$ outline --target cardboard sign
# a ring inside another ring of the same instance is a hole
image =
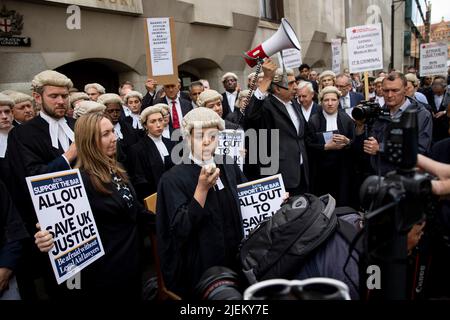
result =
[[[58,285],[76,274],[99,258],[104,255],[104,251],[86,193],[85,188],[78,169],[28,177],[26,179],[29,190],[41,229],[49,231],[53,235],[54,246],[48,254]]]
[[[273,176],[238,185],[237,187],[241,210],[244,232],[244,236],[247,237],[252,230],[263,221],[269,218],[280,209],[285,193],[286,193],[281,173]]]
[[[148,18],[145,20],[146,40],[147,47],[146,52],[147,71],[148,77],[154,79],[160,84],[178,84],[178,68],[176,60],[176,51],[174,30],[175,30],[173,17],[168,18]]]
[[[420,48],[420,76],[447,75],[447,65],[448,47],[446,43],[429,43],[425,44],[422,44]]]
[[[351,73],[355,73],[367,71],[383,69],[383,61],[382,38],[381,23],[376,24],[346,28],[346,33],[348,45],[348,52],[349,68]]]
[[[341,71],[341,66],[342,56],[341,39],[333,39],[331,40],[332,58],[332,71],[338,75]]]
[[[245,134],[243,130],[222,130],[219,135],[218,145],[216,149],[215,153],[219,155],[225,155],[229,156],[234,159],[234,162],[239,165],[240,169],[243,170],[243,166],[245,158],[245,153],[244,155],[245,147]]]
[[[278,55],[279,65],[282,66],[282,62],[284,62],[285,67],[288,68],[294,69],[299,67],[302,63],[301,51],[294,48],[290,48],[292,49],[286,49],[282,50],[282,56],[279,52]]]

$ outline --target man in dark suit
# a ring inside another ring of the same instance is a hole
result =
[[[433,81],[431,86],[432,90],[432,94],[429,100],[430,105],[432,110],[433,120],[433,141],[439,141],[449,136],[448,129],[449,131],[449,120],[447,116],[447,109],[450,103],[449,95],[447,93],[447,88],[446,81],[445,77],[441,76],[436,76]]]
[[[4,92],[7,95],[13,100],[15,104],[12,110],[13,115],[14,119],[13,122],[13,126],[16,127],[32,119],[36,116],[36,113],[33,106],[33,98],[26,94],[16,91],[8,90]]]
[[[276,173],[281,173],[287,191],[292,195],[303,193],[308,191],[309,179],[308,159],[304,139],[305,134],[306,136],[307,127],[298,104],[294,99],[296,92],[296,84],[294,74],[292,70],[287,70],[287,77],[283,77],[283,70],[278,68],[269,58],[263,64],[264,77],[259,87],[256,91],[246,111],[246,128],[263,129],[268,129],[268,137],[267,141],[270,152],[271,159],[269,168],[261,166],[261,175],[272,175]],[[271,136],[275,133],[279,133],[279,145],[268,143],[272,140]],[[270,86],[270,94],[266,93]],[[274,160],[279,160],[279,163],[274,163]],[[265,141],[260,141],[260,145]]]
[[[234,112],[235,104],[238,99],[239,94],[238,85],[238,80],[237,75],[231,72],[227,72],[222,78],[222,82],[225,89],[225,93],[222,93],[223,98],[222,103],[223,109],[223,113],[222,118],[225,119],[229,113]]]
[[[25,181],[25,177],[70,169],[75,162],[77,155],[73,129],[75,121],[71,118],[64,117],[69,107],[69,89],[73,86],[72,81],[63,74],[50,70],[46,70],[36,75],[32,81],[33,97],[37,105],[41,107],[40,115],[25,123],[13,129],[8,136],[8,159],[14,180],[10,191],[14,202],[22,217],[30,234],[34,234],[37,220],[28,189]],[[33,265],[34,273],[26,269],[23,274],[24,288],[28,291],[33,284],[30,278],[43,262],[38,262],[27,253],[25,257],[27,266]],[[53,275],[47,275],[49,283],[56,287]]]
[[[364,98],[360,93],[356,93],[352,91],[352,79],[348,76],[344,74],[341,74],[336,77],[336,87],[340,90],[342,95],[340,99],[340,108],[345,110],[347,114],[351,117],[352,109],[359,104]]]
[[[313,87],[310,82],[302,81],[298,84],[297,91],[297,101],[300,105],[302,114],[306,122],[308,122],[311,116],[319,111],[320,107],[317,103],[313,101],[315,93]]]
[[[170,115],[169,128],[171,134],[175,130],[180,128],[183,118],[189,111],[193,109],[191,102],[182,98],[177,94],[179,93],[178,84],[170,84],[164,85],[163,89],[165,94],[165,97],[161,99],[154,102],[154,104],[161,103],[168,104],[169,108]]]

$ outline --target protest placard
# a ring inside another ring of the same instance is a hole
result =
[[[331,41],[332,55],[332,71],[337,74],[341,73],[341,65],[342,57],[341,42],[342,40],[338,38],[339,39],[332,39]]]
[[[218,145],[215,153],[219,155],[224,155],[229,156],[234,159],[234,162],[239,165],[241,170],[243,170],[244,158],[244,152],[245,134],[243,130],[222,130],[219,135]]]
[[[447,75],[447,64],[448,48],[447,43],[440,42],[442,43],[431,43],[421,44],[420,55],[420,76]]]
[[[383,61],[382,38],[381,23],[376,24],[352,27],[346,29],[346,34],[348,46],[348,60],[350,72],[355,73],[374,70],[383,69]]]
[[[41,229],[49,231],[52,235],[54,240],[54,246],[49,253],[51,263],[58,285],[71,277],[99,258],[104,255],[104,251],[80,174],[78,169],[28,177],[26,179],[29,190]]]
[[[174,30],[174,22],[173,17],[164,17],[162,18],[149,18],[145,19],[146,43],[147,44],[146,53],[147,73],[149,78],[156,80],[160,84],[178,84],[178,67],[176,61],[176,54]]]
[[[290,48],[292,49],[287,49],[281,50],[282,54],[278,53],[279,66],[280,65],[281,67],[283,62],[286,68],[289,68],[294,69],[299,67],[302,63],[301,51],[294,48]]]
[[[253,181],[238,185],[238,195],[240,203],[243,224],[244,232],[244,236],[247,237],[251,231],[253,229],[263,221],[269,218],[280,209],[285,193],[286,193],[281,173],[273,176]]]

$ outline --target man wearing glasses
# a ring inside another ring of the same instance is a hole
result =
[[[391,119],[399,119],[406,110],[416,109],[418,121],[418,152],[425,155],[429,153],[431,147],[432,137],[432,115],[423,104],[406,96],[406,91],[407,81],[404,75],[398,72],[393,72],[383,79],[382,85],[385,102],[384,108],[390,109]],[[385,130],[390,121],[387,119],[379,118],[374,123],[368,139],[364,140],[363,145],[364,152],[372,156],[377,155],[379,151],[383,151],[384,146],[383,142],[384,138]],[[382,175],[396,168],[391,164],[382,158],[378,162],[375,157],[371,157],[371,163],[373,168]],[[358,137],[361,141],[363,137],[364,126],[358,123],[356,131]]]

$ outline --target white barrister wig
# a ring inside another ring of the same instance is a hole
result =
[[[71,89],[73,85],[72,81],[65,75],[55,71],[51,70],[45,70],[35,76],[32,81],[32,90],[35,91],[47,85],[49,86],[64,87]]]
[[[199,96],[196,102],[199,107],[205,107],[208,102],[214,101],[218,99],[223,100],[223,96],[215,90],[209,89],[205,89]]]
[[[228,72],[226,73],[222,76],[222,82],[224,82],[227,78],[231,77],[235,79],[237,82],[238,78],[236,74],[231,72]]]
[[[104,94],[106,92],[105,88],[101,85],[97,83],[89,83],[91,84],[86,84],[84,88],[84,92],[85,90],[86,94],[88,89],[93,88],[97,90],[100,94]]]
[[[8,107],[13,108],[15,104],[12,98],[7,95],[0,93],[0,106],[10,106]]]
[[[15,104],[23,103],[28,101],[32,103],[34,101],[33,97],[27,94],[21,92],[9,90],[4,92],[3,93],[7,95],[13,100]]]
[[[116,103],[120,105],[123,103],[121,98],[118,94],[112,93],[106,93],[101,95],[100,95],[97,100],[97,102],[104,104],[104,105],[112,103]]]
[[[127,104],[128,103],[128,99],[132,97],[136,97],[137,98],[141,101],[143,100],[143,97],[141,93],[137,91],[130,91],[130,92],[126,94],[124,98],[124,102]]]
[[[208,128],[212,128],[216,127],[221,131],[225,129],[225,122],[216,112],[211,109],[203,107],[199,107],[194,109],[189,112],[183,117],[182,124],[182,131],[183,137],[189,137],[193,128],[198,129]]]
[[[82,101],[74,108],[73,117],[75,119],[77,119],[82,116],[88,114],[95,113],[97,112],[102,113],[106,110],[106,106],[100,103],[92,101]]]
[[[164,118],[164,111],[163,106],[167,106],[168,105],[161,103],[159,103],[152,106],[148,107],[142,112],[140,116],[140,120],[142,125],[146,124],[147,120],[148,117],[153,114],[158,113],[160,113]]]

